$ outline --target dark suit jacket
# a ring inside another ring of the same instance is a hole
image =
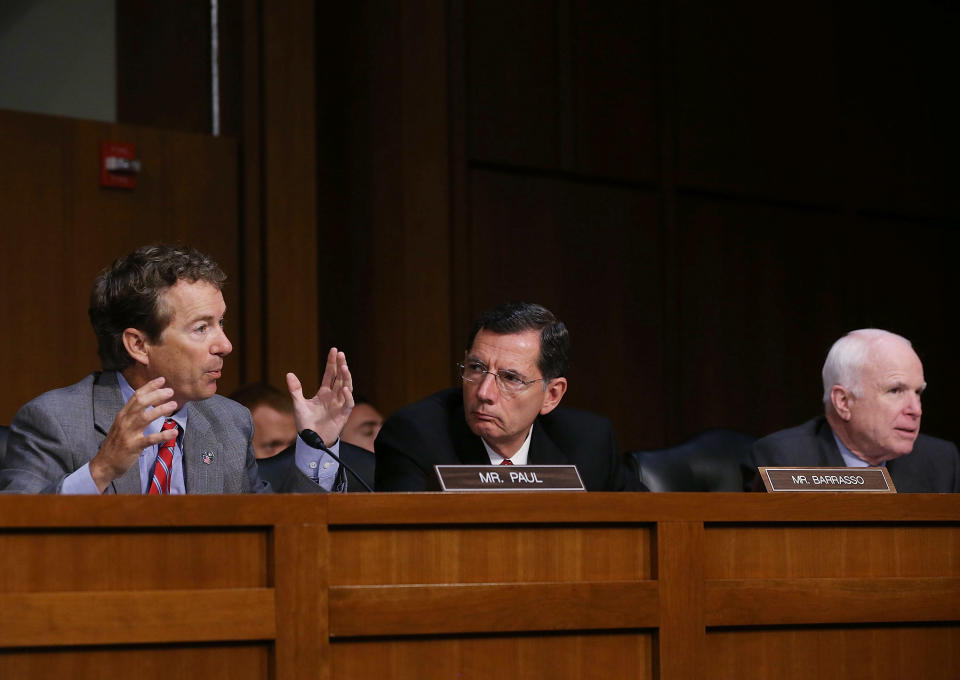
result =
[[[27,493],[56,493],[65,477],[89,462],[98,451],[124,402],[115,373],[107,371],[93,373],[74,385],[44,393],[21,408],[11,423],[7,454],[0,470],[0,491]],[[252,446],[253,423],[249,411],[232,400],[215,395],[208,399],[187,403],[188,423],[182,442],[185,488],[189,494],[271,492],[271,485],[259,479]],[[109,484],[104,493],[142,494],[139,467],[135,462],[128,471]],[[211,453],[207,463],[203,462],[203,453]]]
[[[920,434],[911,453],[888,461],[886,466],[898,492],[928,492],[933,493],[960,492],[960,457],[956,445],[947,441]],[[757,441],[752,450],[753,463],[757,466],[790,466],[813,467],[821,466],[844,467],[845,463],[834,439],[832,430],[825,417],[821,416],[799,426],[774,433]]]
[[[458,388],[440,392],[402,409],[386,420],[375,442],[376,456],[376,491],[423,491],[434,476],[433,466],[440,464],[490,465],[490,460],[479,437],[470,431],[465,419],[462,394]],[[629,469],[617,447],[611,423],[601,416],[577,410],[558,407],[548,415],[538,417],[534,422],[528,461],[530,465],[565,464],[576,465],[586,488],[592,491],[643,490],[636,474]]]
[[[325,492],[320,486],[302,474],[296,466],[295,459],[296,446],[294,445],[271,457],[257,460],[260,477],[270,483],[272,487],[282,489],[286,492],[303,493],[312,493]],[[373,488],[375,464],[374,454],[368,450],[341,441],[339,449],[339,458],[357,474],[347,472],[342,465],[338,474],[338,483],[342,474],[347,476],[347,492],[366,492],[366,490],[357,478],[358,474],[366,484]]]

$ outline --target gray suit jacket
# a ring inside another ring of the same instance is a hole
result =
[[[0,470],[0,491],[26,493],[56,493],[66,476],[89,462],[98,451],[123,403],[115,372],[94,372],[76,384],[40,395],[20,409],[11,423],[7,454]],[[188,403],[188,424],[182,440],[185,487],[189,494],[265,492],[271,491],[270,484],[259,480],[252,444],[253,425],[249,410],[231,400],[217,395],[201,401]],[[134,464],[128,471],[109,485],[104,493],[141,494],[141,484],[138,465]]]
[[[832,430],[825,417],[821,416],[799,426],[774,433],[755,442],[752,452],[753,461],[756,466],[844,467],[845,463],[834,439]],[[948,441],[920,434],[911,453],[886,462],[886,466],[898,492],[926,492],[931,493],[960,492],[960,457],[956,445]]]

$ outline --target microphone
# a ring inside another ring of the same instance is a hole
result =
[[[322,439],[316,432],[311,429],[305,429],[299,432],[299,436],[305,443],[311,447],[322,451],[329,455],[342,466],[345,470],[353,475],[367,491],[373,493],[374,491],[359,474],[358,474],[338,456],[331,451],[324,443]]]

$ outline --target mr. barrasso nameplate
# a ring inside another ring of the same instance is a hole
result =
[[[586,491],[576,466],[572,465],[496,465],[480,466],[458,465],[435,465],[434,469],[440,490],[450,492],[480,492],[491,491],[495,492],[518,491]]]
[[[760,475],[767,492],[816,492],[821,491],[840,492],[896,493],[896,488],[885,467],[852,468],[848,467],[758,467]]]

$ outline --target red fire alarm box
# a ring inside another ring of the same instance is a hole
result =
[[[140,170],[140,163],[135,154],[135,148],[133,144],[116,142],[101,142],[101,187],[107,187],[129,189],[135,188],[137,175]]]

